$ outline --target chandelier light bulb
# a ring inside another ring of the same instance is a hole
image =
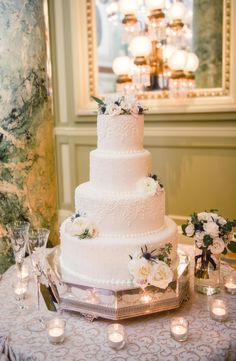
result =
[[[146,4],[149,10],[163,9],[165,6],[165,0],[146,0]]]
[[[178,2],[173,3],[169,9],[168,12],[168,16],[171,22],[172,21],[179,20],[183,20],[184,17],[186,13],[186,8],[182,2],[176,1]]]
[[[199,60],[196,54],[192,52],[188,53],[187,54],[187,59],[186,64],[184,68],[185,71],[191,72],[195,72],[197,69],[199,65]]]
[[[134,37],[131,42],[129,48],[129,50],[134,57],[145,57],[149,55],[151,51],[152,47],[151,40],[146,36],[136,36],[138,37]]]
[[[170,45],[164,45],[162,48],[163,52],[163,56],[164,60],[168,60],[176,49],[174,46]]]
[[[108,4],[108,6],[106,8],[106,12],[108,16],[110,16],[114,14],[118,13],[119,10],[118,3],[114,1],[112,3]]]
[[[184,50],[178,50],[174,51],[168,60],[168,64],[170,68],[171,69],[175,71],[182,70],[184,70],[187,62],[187,52]]]
[[[138,8],[138,2],[135,0],[120,0],[119,3],[120,12],[124,15],[126,15],[135,14]]]
[[[127,75],[130,73],[131,67],[131,61],[129,57],[127,56],[122,56],[115,58],[112,65],[113,72],[118,76],[121,75]]]

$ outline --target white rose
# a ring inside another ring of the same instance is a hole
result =
[[[194,240],[196,241],[196,245],[199,249],[200,248],[203,246],[203,240],[205,233],[206,232],[196,231],[195,235],[194,236]]]
[[[188,237],[190,237],[194,235],[195,229],[193,224],[191,223],[189,224],[188,225],[185,229],[185,232]]]
[[[211,221],[208,222],[203,224],[203,227],[206,233],[207,234],[213,237],[214,238],[218,236],[219,234],[219,227],[215,222]]]
[[[206,221],[211,220],[209,218],[209,214],[206,212],[201,212],[197,214],[198,220],[201,221]]]
[[[160,261],[157,262],[159,263],[156,263],[152,266],[151,271],[148,278],[148,282],[152,285],[159,288],[164,289],[166,289],[171,281],[173,280],[173,273],[169,266],[164,262]]]
[[[213,238],[213,243],[210,247],[209,245],[209,250],[210,250],[212,254],[220,254],[224,251],[225,247],[225,245],[224,241],[220,238],[215,238],[214,240]]]
[[[144,194],[155,195],[155,194],[157,190],[157,183],[153,178],[149,177],[144,177],[146,178],[142,178],[137,184],[138,191],[142,194]]]
[[[87,218],[83,217],[80,216],[80,217],[75,218],[73,222],[72,223],[71,230],[71,234],[74,236],[78,236],[82,235],[89,226],[89,222],[88,222]]]
[[[144,257],[138,258],[134,258],[134,257],[129,261],[128,265],[128,269],[130,273],[133,277],[134,279],[134,283],[142,287],[145,287],[147,284],[147,279],[149,274],[151,270],[151,265]]]
[[[217,213],[211,212],[209,214],[209,220],[212,221],[216,221],[218,218],[219,217]]]
[[[134,103],[131,107],[131,113],[136,114],[140,113],[139,112],[139,107],[135,104]]]
[[[121,112],[121,107],[116,104],[109,104],[107,107],[107,111],[110,116],[112,116],[119,115]]]
[[[228,222],[222,217],[220,215],[217,220],[219,224],[223,226],[224,225]]]

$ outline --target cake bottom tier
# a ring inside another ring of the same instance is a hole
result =
[[[172,248],[170,256],[171,260],[171,268],[175,270],[177,259],[177,225],[169,218],[165,216],[165,222],[163,227],[157,231],[131,237],[96,237],[92,239],[80,239],[71,235],[66,232],[66,225],[69,220],[65,220],[61,227],[61,254],[60,263],[62,278],[64,282],[79,284],[84,284],[99,287],[105,286],[111,289],[115,287],[126,289],[133,286],[132,278],[129,273],[128,269],[129,255],[132,255],[146,245],[149,251],[156,249],[157,251],[168,243],[172,243]]]

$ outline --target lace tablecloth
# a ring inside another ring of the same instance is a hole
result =
[[[236,296],[227,295],[222,291],[223,296],[228,299],[230,307],[230,316],[228,321],[223,323],[217,322],[210,318],[208,307],[210,297],[195,293],[191,289],[190,300],[186,302],[177,310],[121,321],[125,328],[127,336],[126,346],[121,350],[117,351],[110,348],[107,342],[106,330],[111,321],[100,319],[90,322],[78,314],[64,313],[63,317],[67,319],[66,330],[66,337],[64,343],[60,345],[53,345],[48,342],[46,331],[36,332],[29,331],[27,325],[35,315],[36,292],[33,279],[30,283],[29,293],[25,303],[29,306],[28,310],[20,311],[16,306],[13,294],[12,283],[15,278],[15,267],[13,266],[4,274],[0,283],[0,361],[52,361],[56,360],[77,361],[176,361],[211,361],[236,360]],[[190,325],[190,333],[187,341],[180,343],[172,339],[170,335],[170,321],[175,315],[187,317]],[[44,310],[46,318],[54,317],[55,313]],[[191,246],[182,246],[190,255],[193,251]]]

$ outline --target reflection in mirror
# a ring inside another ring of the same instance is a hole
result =
[[[222,72],[223,52],[223,0],[188,0],[184,0],[184,4],[188,10],[185,14],[185,18],[189,32],[189,37],[187,41],[187,49],[196,53],[199,59],[199,66],[195,74],[196,84],[196,89],[202,89],[223,88],[222,82],[223,76]],[[124,15],[117,11],[118,1],[110,0],[94,0],[96,8],[96,31],[97,51],[96,55],[98,70],[98,90],[99,94],[105,94],[115,92],[117,88],[116,80],[117,76],[113,73],[112,66],[113,62],[116,57],[125,55],[132,56],[129,50],[130,38],[124,30],[124,26],[122,26],[122,19]],[[165,90],[159,74],[159,80],[155,81],[151,80],[151,84],[145,90],[158,92],[156,91]],[[155,52],[157,53],[163,49],[164,42],[160,41],[157,48],[155,44]],[[166,0],[165,5],[171,7],[172,1],[170,0]],[[160,68],[163,64],[157,62],[155,66]],[[144,5],[149,1],[138,1]],[[144,16],[140,13],[139,17]],[[146,20],[144,18],[144,25]]]

